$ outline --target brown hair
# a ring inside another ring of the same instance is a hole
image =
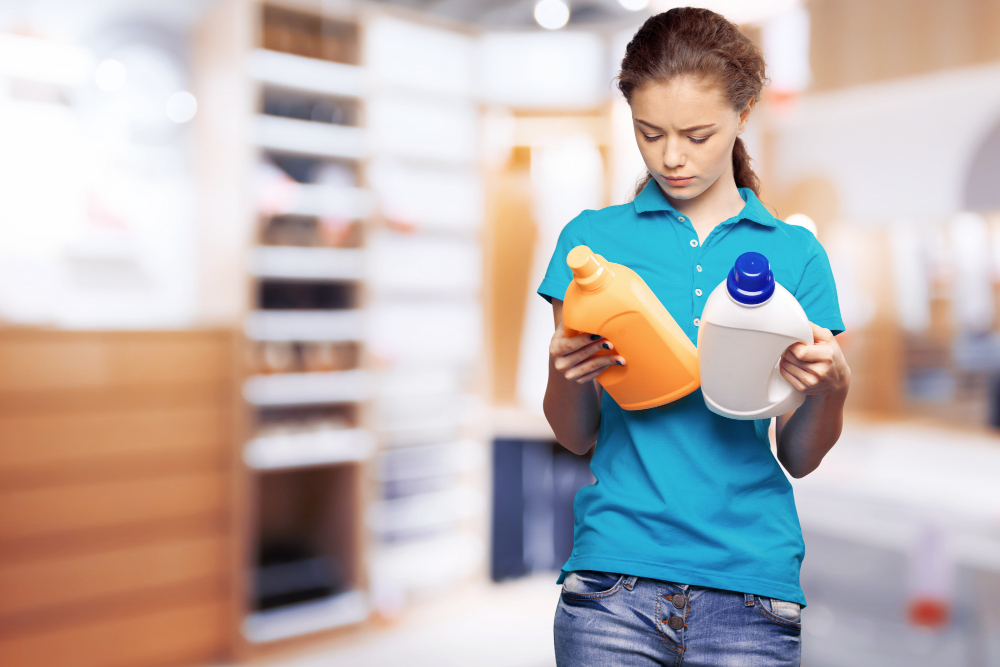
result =
[[[686,7],[676,8],[649,18],[637,32],[627,46],[618,78],[618,87],[629,104],[635,90],[649,83],[668,81],[678,76],[690,74],[713,78],[718,81],[734,109],[740,111],[751,101],[758,101],[765,82],[765,64],[761,50],[732,23],[722,16],[707,9]],[[737,187],[747,187],[759,196],[759,180],[750,165],[750,157],[742,140],[737,136],[732,154],[734,177]],[[637,185],[635,195],[639,194],[651,178],[649,172]]]

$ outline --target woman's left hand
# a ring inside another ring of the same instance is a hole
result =
[[[807,395],[846,395],[850,382],[851,373],[839,345],[830,331],[810,322],[813,330],[814,343],[810,345],[799,343],[795,343],[788,347],[781,357],[779,368],[782,375],[798,392]]]

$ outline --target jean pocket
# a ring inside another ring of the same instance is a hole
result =
[[[801,629],[801,605],[798,603],[770,598],[762,598],[754,595],[756,604],[754,605],[759,611],[764,616],[773,622],[783,626],[795,629]]]
[[[621,574],[582,570],[570,572],[564,579],[562,589],[562,596],[573,599],[597,599],[609,597],[621,590],[625,577]]]
[[[771,598],[771,611],[774,615],[786,620],[796,623],[801,623],[801,605],[794,602],[779,600]]]

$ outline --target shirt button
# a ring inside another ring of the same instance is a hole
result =
[[[680,221],[685,221],[685,218],[683,216],[679,216],[678,219]]]
[[[696,265],[696,269],[698,272],[702,272],[702,269],[701,265]]]
[[[702,296],[702,290],[700,289],[696,289],[695,292],[696,296]]]
[[[683,618],[680,616],[671,616],[667,622],[668,626],[672,629],[676,630],[680,630],[684,624]]]
[[[696,327],[699,326],[700,326],[700,320],[699,318],[695,318],[693,321],[693,322]]]
[[[690,242],[691,247],[696,247],[698,246],[698,242],[697,239],[692,239]]]

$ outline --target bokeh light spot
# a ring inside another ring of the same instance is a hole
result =
[[[169,119],[176,123],[184,123],[190,120],[195,116],[197,109],[197,100],[191,93],[184,91],[179,91],[170,96],[168,100],[166,109]]]

